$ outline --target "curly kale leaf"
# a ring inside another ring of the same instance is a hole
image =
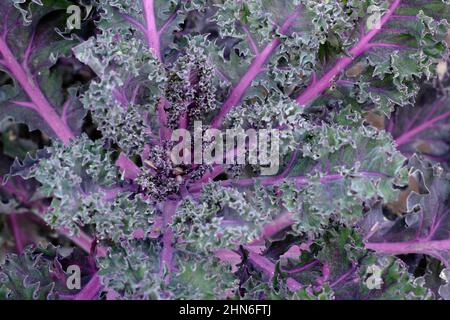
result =
[[[13,254],[9,254],[0,266],[0,299],[26,300],[69,299],[73,299],[80,291],[80,289],[70,290],[67,285],[68,279],[71,274],[67,267],[73,265],[77,265],[80,269],[81,285],[84,286],[92,278],[96,271],[95,262],[88,256],[80,252],[76,249],[64,249],[49,245],[46,247],[28,247],[19,255]]]
[[[7,0],[0,10],[0,14],[3,18],[0,27],[0,70],[7,74],[12,80],[2,84],[1,89],[0,102],[2,110],[2,119],[9,118],[18,123],[25,123],[32,129],[38,129],[53,137],[57,137],[66,142],[80,132],[84,112],[76,98],[76,87],[64,88],[63,84],[64,70],[56,65],[58,58],[70,55],[70,49],[78,42],[75,40],[62,38],[54,29],[66,24],[65,10],[71,3],[67,1],[46,0],[42,2],[33,1],[26,4],[22,1]]]

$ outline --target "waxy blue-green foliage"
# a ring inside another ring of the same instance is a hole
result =
[[[96,0],[91,25],[95,30],[88,39],[81,31],[66,29],[64,23],[44,24],[47,13],[57,14],[69,4],[64,0],[32,1],[10,0],[0,11],[7,18],[0,28],[6,35],[0,39],[0,120],[9,119],[41,130],[53,138],[50,147],[26,156],[9,151],[9,155],[18,156],[4,182],[9,212],[19,213],[24,201],[26,209],[42,216],[46,223],[97,257],[97,265],[89,271],[89,287],[100,278],[95,296],[78,293],[81,297],[98,298],[102,292],[123,299],[431,299],[449,298],[448,279],[450,243],[448,208],[449,168],[448,121],[447,74],[450,4],[441,0],[187,0]],[[171,155],[170,131],[179,128],[192,129],[194,121],[202,121],[205,128],[280,129],[280,171],[274,176],[261,176],[259,165],[222,166],[175,165]],[[43,259],[29,248],[19,255],[8,255],[0,270],[0,295],[7,298],[69,298],[58,282],[49,275],[59,256]],[[58,60],[71,56],[96,75],[87,82],[61,87]],[[22,197],[13,187],[17,176],[40,185]],[[98,135],[79,134],[85,112],[94,124]],[[12,63],[8,50],[25,59],[21,65]],[[419,89],[434,88],[430,98]],[[66,37],[51,33],[56,25]],[[0,233],[6,228],[1,214]],[[28,47],[23,47],[19,39],[27,39]]]
[[[81,281],[85,283],[95,269],[95,261],[89,257],[87,257],[77,249],[58,248],[50,244],[46,246],[34,249],[29,247],[20,255],[12,254],[7,256],[0,272],[0,299],[29,300],[48,300],[63,299],[74,295],[80,290],[72,291],[67,287],[66,282],[71,273],[65,271],[68,265],[77,264],[82,272],[81,277]]]

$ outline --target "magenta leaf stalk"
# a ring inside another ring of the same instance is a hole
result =
[[[372,48],[370,42],[381,30],[385,24],[389,21],[396,10],[399,7],[401,0],[394,0],[385,14],[381,19],[379,28],[375,28],[371,30],[361,38],[359,42],[349,51],[351,57],[342,57],[338,59],[333,67],[323,76],[314,83],[309,86],[305,91],[296,98],[296,101],[302,106],[304,106],[316,99],[320,95],[331,86],[336,77],[342,72],[357,58],[369,49]]]
[[[142,2],[146,24],[146,34],[148,43],[151,48],[158,59],[158,60],[162,61],[163,57],[162,57],[160,41],[160,33],[157,28],[154,4],[154,0],[142,0]],[[170,130],[166,128],[167,120],[167,116],[165,110],[166,100],[162,96],[158,105],[157,110],[159,115],[160,129],[160,134],[162,139],[167,140],[170,136]]]
[[[146,24],[146,30],[147,30],[146,34],[149,46],[153,49],[156,56],[161,60],[161,56],[160,41],[158,32],[156,24],[156,21],[154,9],[154,0],[142,0],[143,7]]]
[[[80,292],[73,297],[73,300],[92,300],[98,296],[99,292],[102,288],[102,286],[100,278],[98,274],[94,274],[88,283],[84,286]]]
[[[267,60],[273,52],[281,43],[280,38],[275,38],[259,53],[257,54],[249,68],[238,84],[234,87],[226,101],[223,104],[219,112],[211,122],[211,127],[216,128],[220,127],[222,122],[231,109],[237,105],[248,88],[259,73],[261,72],[264,65]],[[280,33],[286,33],[290,27],[300,15],[300,11],[298,9],[287,18],[280,29]]]
[[[0,37],[0,54],[3,56],[4,64],[11,74],[18,82],[27,94],[36,110],[39,114],[47,123],[54,132],[64,143],[68,143],[74,136],[70,128],[64,123],[59,115],[51,105],[34,80],[32,75],[20,64],[18,62],[8,46],[4,38]]]
[[[14,238],[17,251],[19,254],[23,251],[25,244],[25,240],[23,239],[23,235],[21,230],[20,229],[19,223],[17,218],[17,214],[13,213],[9,215],[9,219],[12,231]]]
[[[417,135],[426,130],[432,127],[433,125],[450,117],[450,111],[447,112],[441,115],[427,121],[413,129],[406,132],[395,140],[398,146],[401,146],[407,143],[413,138]]]
[[[287,177],[283,174],[278,176],[258,178],[240,179],[235,181],[233,180],[228,180],[220,182],[221,185],[225,187],[247,187],[255,185],[256,183],[260,183],[263,186],[269,186],[278,185],[286,181],[294,182],[298,186],[304,185],[308,182],[308,178],[303,176],[291,177]],[[375,172],[359,172],[349,176],[345,176],[340,174],[331,174],[320,177],[319,181],[324,184],[330,182],[342,180],[346,178],[364,178],[371,179],[382,178],[386,178],[386,174]],[[189,189],[190,192],[195,193],[200,192],[202,188],[202,185],[196,185]]]
[[[419,240],[400,242],[378,243],[366,242],[365,245],[366,248],[381,253],[393,255],[409,254],[413,253],[420,254],[426,254],[434,257],[441,261],[447,268],[450,267],[450,264],[446,258],[441,255],[441,252],[450,251],[450,238],[445,240]]]
[[[174,215],[178,206],[178,201],[166,201],[163,206],[163,248],[161,253],[160,262],[160,270],[161,276],[166,269],[171,274],[174,270],[173,257],[173,248],[172,243],[174,240],[174,234],[170,226],[172,222],[173,215]],[[170,280],[170,274],[166,277],[166,282]]]

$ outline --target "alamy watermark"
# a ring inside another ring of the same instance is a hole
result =
[[[173,131],[171,141],[176,143],[172,150],[171,154],[172,162],[176,165],[206,164],[207,165],[244,165],[248,164],[253,165],[259,165],[261,169],[261,175],[273,175],[277,173],[279,168],[280,132],[276,129],[249,129],[237,128],[222,130],[212,128],[204,130],[201,122],[197,121],[194,124],[193,136],[187,129],[178,129]]]
[[[94,5],[90,4],[88,5],[83,5],[84,8],[86,13],[84,18],[82,18],[82,9],[80,6],[76,5],[71,5],[67,8],[66,13],[70,15],[67,19],[66,24],[68,29],[71,30],[75,30],[73,29],[80,30],[81,28],[81,21],[87,19],[92,11]]]
[[[70,290],[77,290],[81,289],[81,271],[79,266],[77,265],[70,265],[67,269],[67,273],[70,274],[67,278],[66,283],[67,288]]]

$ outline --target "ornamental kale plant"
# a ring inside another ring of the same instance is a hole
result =
[[[450,299],[450,108],[449,87],[450,2],[446,0],[12,0],[0,0],[0,93],[1,169],[0,208],[0,298],[7,299]],[[224,155],[219,150],[226,142],[223,133],[237,130]],[[263,144],[271,151],[272,162],[262,162]],[[267,165],[277,164],[274,174],[267,175]],[[270,143],[265,143],[260,132],[270,132]],[[245,159],[244,163],[223,160]]]

